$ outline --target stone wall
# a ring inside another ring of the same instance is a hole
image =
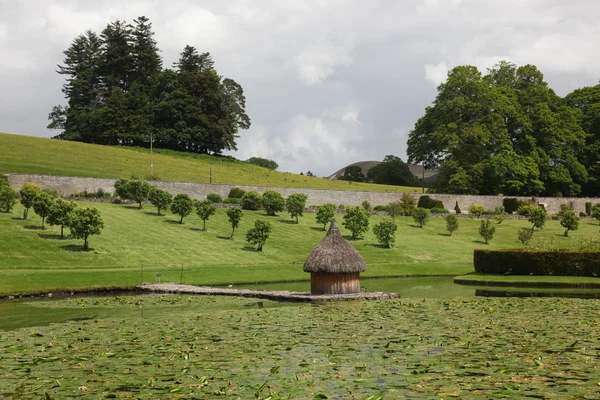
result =
[[[368,201],[373,205],[385,205],[399,199],[401,193],[395,192],[373,192],[292,188],[239,185],[173,182],[154,181],[150,183],[174,195],[180,193],[186,193],[196,200],[205,199],[208,193],[219,193],[224,199],[228,195],[230,188],[238,187],[246,191],[254,190],[261,193],[267,190],[275,190],[279,192],[285,197],[293,193],[302,193],[308,196],[307,205],[318,205],[328,203],[358,206],[364,201]],[[114,192],[114,179],[36,175],[14,174],[7,174],[9,182],[14,189],[18,190],[23,183],[29,182],[38,184],[44,188],[49,188],[57,190],[66,196],[85,191],[93,192],[100,188],[108,192]],[[471,203],[483,204],[486,209],[492,210],[496,207],[502,205],[503,196],[454,195],[446,194],[430,194],[432,198],[442,201],[446,209],[453,210],[457,202],[462,211],[466,211]],[[561,204],[573,203],[575,211],[580,212],[585,211],[585,203],[589,201],[593,203],[600,203],[600,198],[556,198],[538,197],[537,202],[544,203],[547,211],[551,213],[558,211]],[[414,193],[416,200],[422,194]],[[523,200],[531,200],[531,198],[518,197]]]

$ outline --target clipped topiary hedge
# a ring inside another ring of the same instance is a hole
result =
[[[519,199],[515,198],[504,198],[503,200],[503,204],[506,213],[511,214],[516,211],[520,207],[522,203]]]
[[[444,209],[444,205],[442,201],[440,200],[435,200],[430,197],[431,196],[425,195],[421,195],[418,201],[417,207],[420,208],[424,208],[428,209],[437,208]]]
[[[545,275],[568,276],[587,276],[591,277],[600,276],[600,252],[555,250],[502,249],[498,250],[475,249],[474,254],[474,263],[475,271],[479,273],[523,275]]]

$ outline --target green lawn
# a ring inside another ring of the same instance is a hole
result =
[[[106,178],[128,178],[135,174],[143,179],[150,174],[150,157],[148,149],[112,147],[26,136],[0,133],[0,173],[15,173]],[[168,181],[209,183],[211,165],[212,167],[212,183],[323,189],[387,192],[421,192],[420,188],[337,181],[321,178],[304,176],[296,174],[273,171],[240,161],[217,157],[164,150],[155,150],[153,159],[155,176],[160,180]]]
[[[82,241],[58,239],[59,227],[39,229],[40,219],[32,211],[28,220],[21,220],[22,210],[19,205],[10,214],[0,213],[0,294],[10,294],[112,287],[130,287],[142,282],[156,281],[156,274],[161,274],[161,281],[180,281],[193,284],[218,284],[307,280],[309,275],[302,271],[304,260],[324,235],[313,214],[305,214],[296,226],[286,214],[268,218],[263,212],[245,211],[240,228],[236,232],[233,240],[228,240],[231,230],[223,208],[207,222],[207,232],[200,231],[201,221],[195,214],[185,219],[181,226],[173,214],[161,217],[156,216],[154,207],[147,205],[140,211],[133,206],[97,203],[80,203],[80,206],[94,206],[101,211],[105,224],[102,234],[90,238],[91,252],[81,252]],[[508,220],[496,226],[496,234],[488,246],[482,243],[478,234],[479,221],[460,218],[460,228],[450,238],[445,232],[444,218],[432,218],[424,228],[415,227],[411,217],[396,218],[398,227],[396,248],[385,249],[378,246],[371,231],[363,239],[351,242],[369,263],[365,277],[424,275],[462,275],[472,271],[472,250],[479,247],[502,248],[522,246],[516,240],[518,229],[530,225],[525,221]],[[578,248],[583,239],[598,238],[598,224],[592,221],[582,221],[578,230],[565,239],[558,221],[549,221],[543,231],[536,233],[536,240],[562,248]],[[272,233],[261,253],[247,247],[244,234],[258,218],[271,221]],[[371,216],[371,227],[385,217]],[[349,235],[341,225],[341,214],[338,218],[343,233]]]

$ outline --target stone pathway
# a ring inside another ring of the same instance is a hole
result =
[[[172,293],[225,296],[237,296],[259,298],[278,301],[303,302],[324,301],[359,300],[383,300],[387,299],[400,298],[400,295],[395,293],[375,292],[365,292],[357,294],[333,295],[313,295],[308,292],[276,291],[272,291],[241,289],[223,288],[189,285],[173,283],[159,283],[155,284],[145,284],[138,286],[139,289],[159,293]]]

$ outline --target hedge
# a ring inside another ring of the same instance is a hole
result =
[[[519,199],[515,198],[504,198],[503,200],[503,204],[506,213],[511,214],[516,211],[522,203]]]
[[[479,273],[497,274],[530,275],[583,276],[595,277],[600,275],[600,252],[556,250],[501,249],[495,250],[475,249],[474,254],[474,263],[475,271]]]
[[[428,209],[437,208],[444,209],[444,205],[442,201],[440,200],[435,200],[430,197],[431,196],[425,195],[421,195],[418,201],[417,207],[420,208],[424,208]]]

